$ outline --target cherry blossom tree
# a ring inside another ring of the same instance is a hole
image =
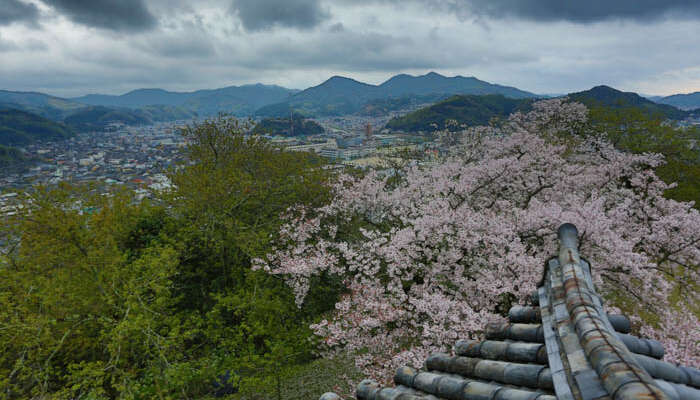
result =
[[[257,260],[258,267],[285,278],[295,291],[297,303],[301,305],[314,277],[324,274],[342,277],[346,288],[332,317],[312,326],[328,356],[340,352],[354,354],[358,368],[375,379],[387,381],[400,364],[419,366],[430,352],[448,350],[457,339],[478,336],[488,321],[498,319],[513,301],[523,301],[535,288],[546,260],[556,253],[556,227],[565,222],[575,223],[581,233],[581,253],[591,262],[596,285],[612,305],[639,315],[659,314],[663,323],[679,316],[668,300],[671,293],[682,293],[685,303],[697,308],[698,265],[700,261],[700,214],[689,204],[666,199],[662,194],[669,186],[656,177],[652,169],[664,161],[655,154],[635,155],[618,151],[603,139],[586,133],[587,111],[584,106],[559,99],[537,102],[531,112],[514,114],[500,126],[471,128],[461,133],[450,154],[436,165],[411,165],[400,171],[371,171],[360,177],[342,175],[335,184],[333,202],[318,209],[290,209],[277,249],[264,260]],[[675,341],[669,359],[697,365],[700,334],[696,328],[687,341]],[[649,328],[646,333],[663,339],[663,329]]]

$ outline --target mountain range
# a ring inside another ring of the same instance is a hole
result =
[[[380,116],[398,110],[422,104],[431,104],[456,95],[500,95],[510,99],[534,99],[544,97],[517,88],[490,83],[471,77],[448,77],[432,72],[425,75],[415,76],[403,74],[397,75],[378,85],[369,84],[345,77],[335,76],[318,85],[301,91],[272,85],[256,84],[186,92],[173,92],[160,89],[138,89],[119,96],[94,94],[68,99],[35,92],[17,92],[0,90],[0,108],[17,110],[33,114],[63,125],[73,131],[100,131],[113,122],[135,125],[215,115],[224,112],[240,117],[253,116],[264,118],[288,117],[292,113],[308,117],[353,114]],[[667,104],[658,104],[631,92],[621,92],[606,86],[598,86],[588,91],[573,93],[568,96],[590,106],[599,105],[610,107],[634,106],[675,119],[685,118],[689,113]],[[661,97],[658,102],[673,102],[680,107],[693,109],[699,93]],[[474,113],[486,115],[485,109],[494,105],[472,105]]]
[[[217,89],[201,90],[190,92],[172,92],[161,89],[138,89],[122,95],[111,95],[93,94],[69,99],[72,101],[95,106],[138,108],[151,105],[164,105],[178,107],[201,116],[211,116],[223,111],[237,116],[249,116],[260,107],[270,104],[284,101],[298,91],[274,85],[253,84],[255,85],[231,86]]]
[[[307,89],[293,95],[286,101],[262,107],[254,115],[262,117],[279,117],[290,114],[290,112],[299,113],[309,116],[330,116],[356,113],[361,110],[363,105],[374,100],[415,96],[438,95],[445,97],[456,94],[498,94],[513,98],[534,98],[538,95],[515,88],[489,83],[473,77],[446,77],[431,71],[427,75],[415,76],[403,74],[397,75],[379,85],[366,84],[346,77],[334,76],[321,84]]]

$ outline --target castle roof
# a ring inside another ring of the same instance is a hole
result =
[[[538,289],[531,297],[529,304],[515,306],[510,309],[507,322],[487,324],[485,331],[485,341],[462,340],[455,343],[453,354],[433,354],[427,359],[423,370],[406,367],[399,368],[394,376],[395,387],[383,387],[373,380],[364,380],[357,387],[356,395],[359,400],[548,400],[630,399],[683,400],[700,399],[700,370],[663,361],[664,348],[660,342],[630,335],[631,323],[625,315],[607,315],[603,310],[603,301],[596,291],[592,281],[590,265],[578,254],[578,232],[573,224],[564,224],[559,229],[559,255],[548,261]],[[325,393],[320,400],[339,399],[334,393]]]

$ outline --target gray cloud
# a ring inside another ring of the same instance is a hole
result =
[[[205,60],[210,57],[215,55],[216,51],[210,38],[194,32],[191,34],[180,34],[176,35],[170,34],[158,34],[142,43],[135,43],[138,47],[164,57],[179,59],[194,59]]]
[[[239,17],[244,27],[249,31],[259,31],[279,26],[307,29],[315,27],[328,18],[329,14],[322,6],[319,0],[234,0],[232,4],[232,9]]]
[[[700,19],[700,1],[696,0],[335,0],[347,5],[364,6],[371,4],[387,4],[395,6],[400,6],[410,3],[417,4],[431,11],[437,11],[453,13],[459,18],[463,20],[479,17],[523,19],[537,21],[566,21],[578,23],[587,23],[618,19],[644,21],[656,20],[670,16],[688,19]]]
[[[17,49],[18,48],[16,44],[14,42],[6,40],[3,39],[2,35],[0,35],[0,53]]]
[[[66,16],[74,22],[88,26],[118,31],[143,31],[155,27],[157,23],[155,16],[150,12],[142,0],[42,0]]]
[[[33,4],[24,2],[17,0],[3,0],[3,3],[0,7],[0,25],[8,25],[15,22],[23,22],[34,23],[39,15],[37,7]]]
[[[419,4],[433,11],[451,12],[461,19],[467,19],[475,17],[481,17],[504,18],[508,17],[539,21],[566,21],[580,23],[586,23],[617,19],[647,21],[671,16],[696,19],[700,17],[700,2],[695,0],[543,0],[338,0],[347,5],[364,5],[373,3],[399,5],[409,3]]]
[[[470,0],[469,2],[449,0],[445,3],[458,12],[468,11],[477,15],[485,15],[493,17],[518,17],[541,21],[553,21],[562,20],[580,23],[585,23],[613,19],[652,20],[672,14],[700,18],[700,2],[696,0],[589,0],[585,1],[539,0]]]
[[[549,0],[540,0],[551,7],[537,6],[534,0],[520,0],[526,5],[519,5],[513,0],[402,0],[196,0],[123,0],[146,18],[140,23],[106,23],[75,16],[89,14],[117,20],[140,21],[125,11],[113,13],[99,4],[118,4],[104,0],[33,0],[55,5],[52,10],[38,5],[41,27],[15,23],[0,27],[0,88],[12,90],[35,90],[68,97],[93,92],[120,93],[141,87],[161,87],[172,90],[189,90],[259,82],[301,88],[315,85],[333,75],[341,75],[376,84],[397,73],[423,74],[433,69],[446,75],[472,75],[481,79],[541,93],[578,91],[600,83],[627,90],[658,94],[700,90],[700,55],[695,38],[700,36],[700,24],[689,18],[697,14],[692,6],[675,1],[656,4],[643,0],[634,3],[641,9],[629,11],[629,0],[609,0],[611,5],[602,11],[597,0],[588,5],[556,5]],[[72,24],[50,18],[58,13],[67,16]],[[82,29],[74,24],[85,24],[109,29]],[[84,11],[68,13],[67,3]],[[150,25],[152,30],[133,33]]]

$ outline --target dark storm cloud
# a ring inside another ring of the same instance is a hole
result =
[[[586,23],[617,19],[645,21],[653,20],[669,16],[685,18],[700,18],[700,1],[696,0],[335,0],[347,5],[388,4],[399,6],[409,3],[420,4],[432,11],[438,11],[452,12],[462,19],[477,17],[503,18],[508,17],[539,21],[566,21],[578,23]]]
[[[2,5],[0,8],[0,26],[16,22],[25,22],[34,23],[39,15],[37,7],[33,4],[27,3],[17,0],[3,0]]]
[[[74,22],[89,26],[117,31],[143,31],[153,28],[157,22],[155,17],[148,9],[142,0],[42,0],[47,4],[51,6]]]
[[[471,0],[467,2],[457,1],[448,1],[452,8],[458,11],[468,10],[477,15],[485,15],[493,17],[503,17],[508,16],[545,21],[563,20],[582,23],[614,19],[650,20],[672,14],[688,17],[700,17],[700,1],[696,0],[589,0],[585,1],[539,0]]]
[[[329,17],[329,13],[323,8],[319,0],[234,0],[232,4],[232,10],[237,14],[246,30],[251,31],[259,31],[278,26],[290,27],[304,29],[313,28]]]

